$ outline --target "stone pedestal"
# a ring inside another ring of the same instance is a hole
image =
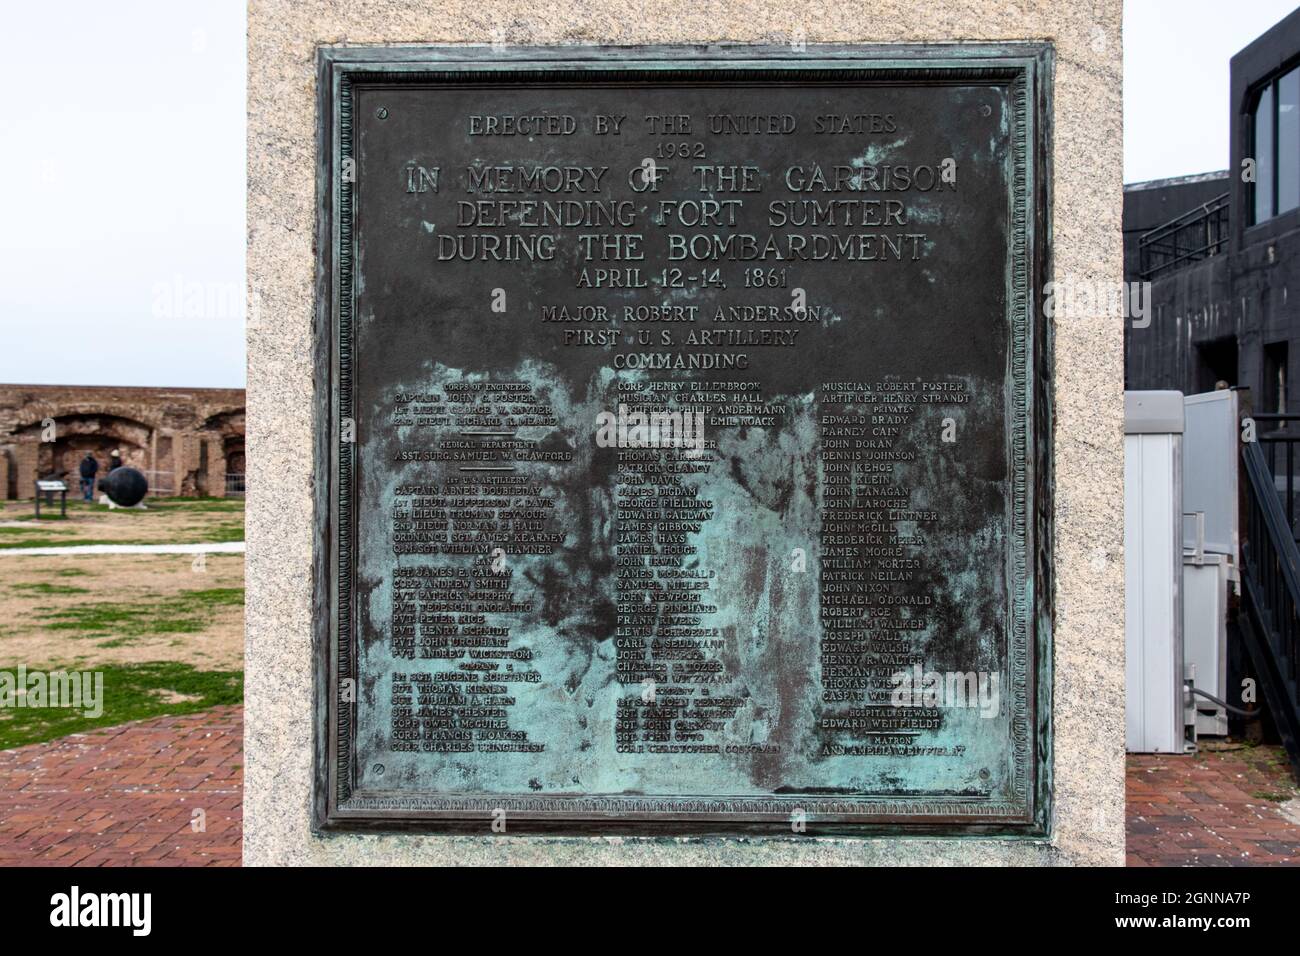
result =
[[[313,572],[322,542],[313,536],[313,316],[317,291],[312,237],[316,228],[316,51],[318,44],[497,43],[537,46],[578,42],[620,44],[1050,42],[1055,50],[1052,90],[1052,268],[1058,281],[1116,285],[1121,279],[1121,3],[1117,0],[1071,5],[1042,0],[961,0],[826,6],[801,10],[755,0],[654,4],[558,2],[448,3],[426,9],[390,0],[335,4],[256,0],[249,7],[249,292],[274,321],[250,321],[248,339],[249,458],[244,846],[246,864],[433,863],[699,864],[704,863],[867,864],[1122,864],[1124,856],[1124,734],[1122,358],[1122,320],[1057,311],[1054,321],[1053,657],[1050,834],[1044,838],[872,838],[628,839],[324,834],[312,833],[313,735]]]

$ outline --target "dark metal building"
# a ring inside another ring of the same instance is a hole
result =
[[[1300,10],[1296,11],[1231,58],[1230,164],[1227,171],[1126,186],[1123,221],[1126,281],[1150,281],[1150,324],[1126,322],[1126,389],[1176,389],[1189,394],[1211,390],[1220,384],[1251,389],[1255,412],[1300,412],[1300,389],[1289,388],[1300,359]]]

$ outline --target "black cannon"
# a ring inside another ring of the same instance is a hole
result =
[[[148,490],[148,483],[143,473],[136,469],[128,466],[122,466],[112,470],[107,476],[99,480],[98,487],[115,504],[121,507],[131,507],[142,501]]]

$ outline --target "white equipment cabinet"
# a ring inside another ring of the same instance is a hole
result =
[[[1227,614],[1230,587],[1238,580],[1239,516],[1238,487],[1240,439],[1238,393],[1230,389],[1186,396],[1183,447],[1183,513],[1184,675],[1194,686],[1227,700]],[[1189,702],[1197,736],[1227,736],[1228,730],[1227,711],[1205,698],[1198,695]]]
[[[1127,694],[1127,749],[1132,752],[1185,753],[1182,621],[1183,530],[1182,455],[1184,408],[1183,394],[1173,390],[1125,393],[1125,527]]]

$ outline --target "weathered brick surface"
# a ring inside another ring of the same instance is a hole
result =
[[[240,865],[242,832],[242,707],[224,707],[189,716],[160,718],[0,753],[0,865]],[[1127,860],[1129,866],[1300,865],[1300,822],[1289,820],[1276,803],[1253,794],[1276,794],[1290,786],[1286,778],[1234,753],[1203,753],[1193,757],[1129,755],[1127,770]],[[206,830],[196,833],[191,824],[195,808],[206,812]]]
[[[242,833],[242,707],[223,707],[188,716],[159,718],[0,752],[0,865],[29,864],[65,866],[126,865],[240,865]],[[204,811],[204,829],[194,829],[194,810]]]
[[[1271,771],[1240,752],[1203,752],[1193,756],[1129,755],[1127,767],[1127,865],[1132,866],[1300,865],[1300,823],[1285,816],[1278,802],[1258,795],[1279,796],[1292,788],[1280,771]]]

